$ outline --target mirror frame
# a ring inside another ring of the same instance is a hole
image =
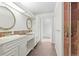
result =
[[[28,17],[26,21],[26,23],[27,29],[32,30],[32,21],[31,17]],[[29,20],[31,23],[31,27],[29,27],[28,22]]]
[[[4,30],[8,30],[13,28],[15,26],[16,20],[15,16],[12,11],[8,8],[4,6],[0,6],[1,7],[2,7],[8,10],[9,12],[10,10],[10,12],[13,16],[14,20],[14,24],[8,28],[0,27],[0,29]]]

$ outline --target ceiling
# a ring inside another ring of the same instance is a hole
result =
[[[55,7],[56,3],[54,2],[27,2],[29,3],[25,2],[15,2],[16,5],[20,7],[26,11],[29,10],[30,11],[34,14],[38,14],[45,13],[54,12]]]

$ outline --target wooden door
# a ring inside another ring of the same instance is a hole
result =
[[[66,2],[64,2],[64,55],[67,56],[70,54],[70,3]]]
[[[77,8],[78,11],[77,12],[77,41],[76,39],[77,43],[77,56],[79,56],[79,2],[76,3],[78,3],[77,6],[78,10]]]
[[[79,55],[79,2],[72,2],[71,5],[71,34],[72,32],[71,39],[71,54],[72,56],[76,56]]]
[[[78,3],[74,2],[72,3],[71,4],[71,34],[72,32],[71,39],[71,55],[77,55],[77,51],[76,53],[77,49],[77,43],[76,45],[77,41],[76,42],[77,38],[77,4]]]
[[[71,2],[71,6],[70,6],[71,7],[71,15],[69,15],[70,14],[70,12],[69,12],[69,3],[66,2],[66,3],[64,3],[64,55],[69,55],[69,52],[70,52],[72,56],[76,56],[79,55],[79,2]],[[71,27],[70,27],[70,20],[71,20]],[[71,31],[69,31],[69,28],[71,28]],[[71,52],[70,52],[70,49],[71,49]],[[69,33],[71,33],[71,35]],[[71,39],[70,36],[71,36]],[[70,41],[70,40],[72,40]],[[71,18],[71,19],[70,18]],[[71,44],[71,45],[70,45]],[[71,48],[70,48],[71,47]]]

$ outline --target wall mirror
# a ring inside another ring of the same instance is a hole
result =
[[[28,17],[26,23],[27,29],[32,30],[32,20],[29,16],[29,19]]]
[[[6,7],[2,6],[0,6],[0,29],[4,30],[8,30],[14,27],[15,23],[16,19],[15,21],[15,17],[12,11]]]

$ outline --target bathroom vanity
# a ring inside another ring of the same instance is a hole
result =
[[[34,35],[10,35],[12,36],[1,37],[0,40],[0,56],[25,56],[34,48],[37,43],[35,41]]]
[[[6,3],[1,3],[0,6],[0,13],[1,11],[0,16],[0,56],[26,56],[35,46],[39,41],[40,39],[40,21],[37,21],[35,18],[35,16],[29,14],[28,10],[26,15],[25,11],[24,13],[19,11],[17,8],[19,6],[17,6],[13,3],[12,4],[16,6],[16,7],[16,8]],[[35,32],[31,34],[28,34],[32,32]],[[6,37],[3,37],[4,36]]]

